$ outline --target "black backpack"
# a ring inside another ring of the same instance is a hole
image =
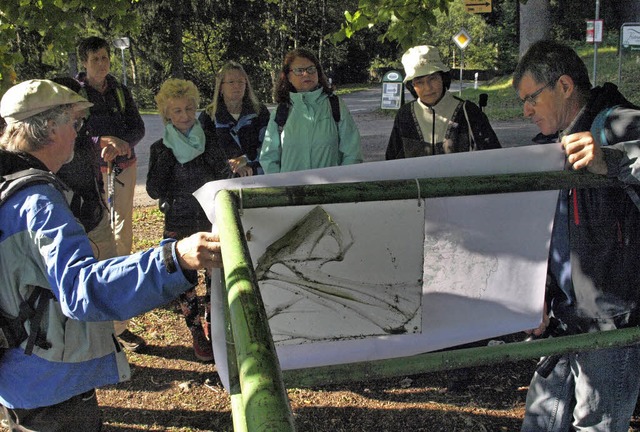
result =
[[[279,135],[281,134],[288,117],[290,108],[290,103],[280,103],[277,107],[275,121],[278,126]],[[341,118],[339,100],[337,96],[333,93],[328,95],[328,96],[331,107],[332,113],[333,118],[336,123],[336,125],[340,122]]]
[[[34,345],[44,349],[50,349],[50,345],[41,331],[40,324],[49,301],[55,298],[50,290],[42,287],[34,286],[31,295],[21,304],[18,316],[14,318],[10,318],[0,310],[0,359],[7,349],[19,346],[23,341],[28,339],[24,354],[31,355]],[[0,177],[0,207],[11,196],[18,191],[27,186],[35,184],[52,184],[63,193],[67,189],[53,173],[37,169],[31,168]],[[30,321],[30,330],[28,334],[24,327],[25,321]]]

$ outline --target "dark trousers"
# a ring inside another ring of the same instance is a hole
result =
[[[75,396],[68,400],[58,404],[34,409],[11,409],[0,405],[0,411],[9,424],[9,430],[13,432],[99,432],[102,426],[102,422],[95,391],[94,389],[85,393]]]

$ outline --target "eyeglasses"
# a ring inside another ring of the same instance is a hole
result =
[[[221,84],[228,84],[234,86],[232,85],[237,85],[241,86],[246,85],[246,81],[242,80],[234,81],[236,80],[232,80],[230,81],[222,81]]]
[[[84,118],[80,118],[73,121],[72,125],[77,134],[78,133],[79,133],[82,128],[84,124]]]
[[[297,76],[302,76],[305,72],[309,75],[312,75],[317,73],[317,68],[314,66],[308,66],[310,67],[302,68],[303,67],[297,68],[292,68],[291,67],[290,72],[294,72],[292,73]]]
[[[520,100],[522,104],[528,103],[532,106],[536,106],[538,96],[541,94],[544,89],[548,88],[552,88],[555,86],[555,82],[553,83],[548,83],[542,87],[531,94]]]

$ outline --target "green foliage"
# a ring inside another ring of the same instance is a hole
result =
[[[387,40],[396,42],[404,49],[422,43],[421,37],[432,29],[437,24],[436,12],[447,13],[451,0],[407,0],[403,2],[397,2],[385,0],[359,0],[356,12],[345,12],[345,21],[337,32],[332,34],[331,39],[335,44],[353,36],[357,32],[375,25],[386,25],[386,30],[380,37],[380,41]]]
[[[480,15],[467,13],[465,9],[463,0],[452,0],[448,13],[436,11],[435,16],[437,25],[424,34],[422,38],[427,44],[438,46],[445,63],[455,67],[453,60],[456,57],[459,66],[460,51],[451,38],[463,27],[471,37],[471,42],[464,51],[464,69],[493,69],[497,55],[497,45],[486,41],[485,36],[488,32],[488,26]]]
[[[12,65],[17,74],[14,79],[19,80],[48,77],[56,72],[68,59],[68,52],[74,52],[79,38],[86,34],[89,23],[95,23],[111,30],[128,31],[136,28],[137,22],[136,16],[132,16],[128,13],[133,0],[93,0],[90,6],[79,0],[0,0],[0,55],[0,74],[4,87],[12,79]]]

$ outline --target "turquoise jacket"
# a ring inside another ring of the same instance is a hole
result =
[[[344,102],[340,99],[340,122],[336,123],[333,118],[328,95],[320,88],[312,92],[290,93],[291,106],[288,118],[280,134],[275,119],[275,111],[271,113],[260,156],[260,162],[266,174],[295,171],[359,163],[363,161],[360,135],[356,125]]]

